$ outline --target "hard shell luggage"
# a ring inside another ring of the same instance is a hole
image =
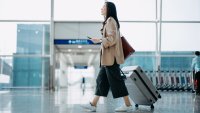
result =
[[[158,99],[159,98],[161,98],[161,96],[160,94],[146,75],[139,66],[126,66],[128,67],[123,67],[122,70],[125,74],[126,72],[127,79],[125,83],[126,83],[127,89],[128,89],[130,98],[132,99],[135,104],[135,107],[138,107],[140,105],[146,105],[151,106],[152,110],[154,107],[153,103],[154,104]]]

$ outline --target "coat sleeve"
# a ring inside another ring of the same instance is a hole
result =
[[[103,37],[102,39],[102,43],[105,49],[106,48],[110,47],[116,44],[116,40],[117,30],[118,29],[117,26],[116,21],[112,18],[108,18],[107,23],[105,30],[107,31],[105,31],[106,33],[106,37]]]

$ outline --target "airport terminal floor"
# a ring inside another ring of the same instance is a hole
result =
[[[86,113],[90,112],[82,108],[82,104],[83,105],[89,102],[93,96],[94,92],[94,88],[89,88],[81,89],[79,84],[74,86],[71,86],[65,89],[60,89],[54,92],[51,91],[31,90],[26,89],[22,90],[23,89],[6,90],[0,91],[0,113]],[[142,105],[137,108],[134,107],[133,110],[129,112],[132,113],[200,113],[200,96],[195,94],[191,92],[168,92],[162,91],[161,94],[162,98],[157,101],[154,105],[154,110],[151,110],[149,106],[142,106]],[[121,98],[117,99],[113,99],[111,93],[109,92],[108,98],[101,98],[98,104],[96,113],[115,113],[114,109],[119,106],[123,105],[123,101]],[[133,106],[134,106],[134,103],[132,102]]]

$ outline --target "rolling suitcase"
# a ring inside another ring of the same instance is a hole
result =
[[[135,107],[138,107],[140,105],[147,105],[151,107],[153,110],[154,106],[153,104],[159,99],[157,98],[161,98],[161,96],[157,90],[153,85],[152,83],[139,66],[126,66],[128,67],[124,67],[123,66],[122,71],[127,74],[126,75],[127,79],[125,83],[126,83],[127,89],[128,89],[130,98],[132,99],[135,104]]]

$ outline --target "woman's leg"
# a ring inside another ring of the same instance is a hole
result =
[[[113,96],[113,98],[116,98],[123,97],[124,101],[126,105],[124,107],[124,105],[120,107],[115,109],[116,112],[125,112],[130,111],[132,110],[132,106],[129,100],[128,94],[128,90],[127,89],[124,81],[123,78],[120,73],[120,69],[119,64],[118,65],[115,61],[114,65],[110,66],[106,66],[106,73],[108,80],[108,81],[110,85]]]
[[[126,87],[125,83],[122,76],[121,76],[119,64],[116,63],[116,62],[111,66],[107,66],[105,67],[106,73],[108,80],[108,81],[110,85],[113,96],[113,98],[125,97],[126,101],[128,102],[128,101],[127,97],[124,96],[128,96],[128,91]]]
[[[123,98],[126,106],[131,106],[131,104],[128,96],[124,96]]]
[[[103,68],[102,66],[99,72],[98,76],[96,80],[97,85],[96,86],[95,96],[92,101],[91,104],[94,106],[96,106],[99,100],[100,96],[102,96],[107,97],[109,90],[109,86],[110,88],[108,81],[108,80],[104,66]]]
[[[100,96],[95,96],[92,101],[91,103],[93,107],[94,105],[96,107],[99,100]]]

